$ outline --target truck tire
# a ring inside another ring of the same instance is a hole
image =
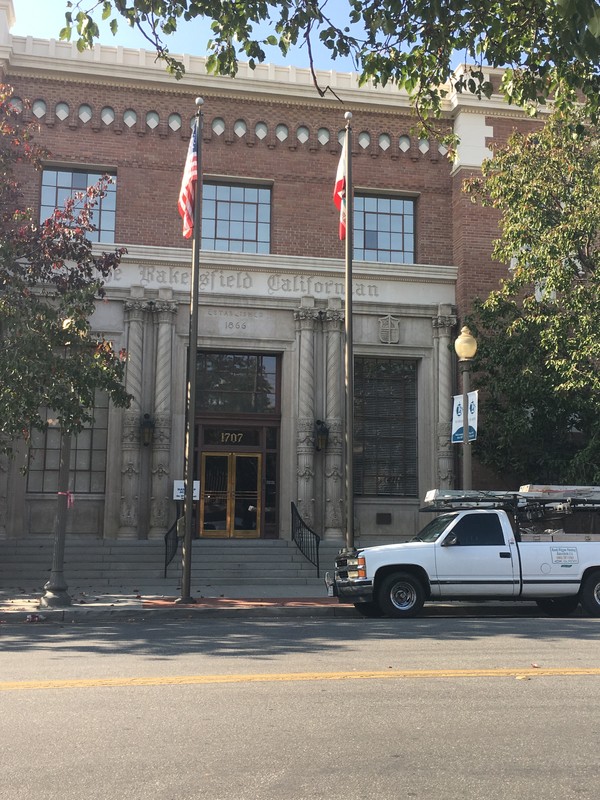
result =
[[[595,571],[586,577],[582,585],[580,592],[580,600],[583,607],[588,614],[595,617],[600,616],[600,571]]]
[[[397,618],[404,618],[416,616],[422,609],[425,599],[425,593],[421,582],[413,574],[402,572],[396,572],[388,575],[382,580],[377,593],[379,607],[386,616]]]
[[[380,618],[384,616],[383,612],[379,606],[376,602],[363,602],[361,603],[355,603],[354,606],[357,611],[364,617],[369,618]]]
[[[574,613],[578,606],[580,601],[578,596],[571,597],[549,598],[543,598],[536,601],[539,608],[550,617],[559,617],[568,616]]]

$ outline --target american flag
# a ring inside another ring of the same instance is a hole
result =
[[[178,209],[183,221],[183,237],[190,238],[193,232],[194,222],[194,208],[196,188],[198,173],[198,158],[197,137],[198,126],[195,121],[190,139],[178,202]]]

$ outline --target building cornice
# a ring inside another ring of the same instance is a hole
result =
[[[235,78],[210,74],[206,70],[206,57],[186,54],[173,56],[185,65],[185,73],[179,82],[166,72],[165,66],[152,51],[99,44],[92,49],[80,52],[75,44],[56,40],[8,35],[0,39],[0,62],[7,74],[23,77],[43,74],[45,78],[80,84],[89,84],[90,80],[105,86],[116,87],[132,86],[154,92],[184,96],[201,94],[206,97],[225,96],[238,100],[251,99],[283,105],[309,104],[329,109],[339,108],[341,99],[344,108],[371,108],[380,113],[413,114],[408,94],[391,82],[383,86],[368,82],[360,87],[358,73],[316,70],[318,86],[332,90],[321,97],[316,89],[310,69],[289,65],[259,64],[253,71],[247,62],[240,62]],[[447,93],[442,104],[442,119],[454,118],[461,112],[522,118],[526,112],[519,109],[509,108],[501,95],[478,99],[469,93],[458,93],[448,85],[443,87]],[[503,70],[490,70],[489,77],[497,82]],[[461,66],[457,73],[465,70]]]
[[[236,78],[207,74],[205,57],[185,54],[174,56],[182,61],[186,71],[181,80],[177,81],[167,73],[163,62],[157,60],[155,52],[96,44],[92,50],[79,52],[75,44],[29,37],[10,36],[8,46],[0,47],[0,58],[7,73],[23,76],[44,72],[46,78],[89,83],[90,78],[110,86],[145,85],[149,90],[183,95],[208,93],[241,97],[256,96],[263,99],[282,101],[282,96],[289,102],[308,102],[312,104],[335,107],[340,105],[336,95],[346,104],[383,106],[411,111],[408,95],[391,84],[385,87],[369,85],[360,88],[358,73],[353,73],[318,70],[316,75],[319,86],[330,87],[333,93],[320,98],[315,88],[311,71],[307,68],[260,63],[253,71],[246,62],[240,62]]]

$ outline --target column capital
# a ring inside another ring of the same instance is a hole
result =
[[[301,307],[294,310],[294,317],[296,321],[303,322],[309,321],[309,322],[313,323],[321,318],[323,313],[320,309],[305,307]]]
[[[457,322],[457,318],[455,315],[448,314],[444,315],[439,315],[432,319],[432,324],[435,329],[447,329],[449,333],[451,329],[456,326]]]

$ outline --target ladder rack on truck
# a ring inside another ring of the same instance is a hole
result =
[[[600,487],[582,487],[532,484],[520,487],[519,491],[450,490],[438,489],[427,492],[421,511],[436,512],[478,509],[501,509],[512,515],[516,531],[526,540],[550,540],[554,541],[575,540],[576,536],[588,541],[600,539],[600,514],[596,517],[600,509]],[[566,525],[567,518],[574,514],[578,515],[578,522]],[[587,519],[581,516],[585,511],[588,515]],[[566,527],[578,529],[566,531]]]
[[[457,510],[475,508],[500,508],[518,511],[530,508],[545,508],[563,513],[571,513],[577,510],[600,511],[600,487],[540,486],[528,485],[522,487],[517,491],[475,490],[459,490],[439,489],[431,490],[426,494],[422,511]]]

